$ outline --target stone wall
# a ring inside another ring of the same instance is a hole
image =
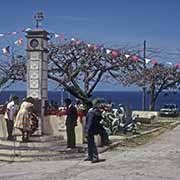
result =
[[[132,115],[136,115],[135,116],[137,115],[141,118],[150,118],[158,116],[158,112],[156,111],[134,111],[133,110]]]
[[[62,136],[65,138],[63,139],[67,139],[66,136],[66,131],[65,120],[66,116],[58,116],[52,115],[50,116],[45,116],[44,119],[44,123],[43,125],[44,129],[44,133],[45,135]],[[75,127],[76,137],[76,141],[78,144],[82,144],[83,142],[83,129],[84,123],[81,123],[81,122],[78,118],[76,129]],[[2,138],[6,138],[7,136],[7,134],[6,123],[4,119],[4,115],[1,115],[0,113],[0,137]],[[15,129],[14,133],[17,135],[21,135],[21,132],[17,129]],[[83,122],[84,122],[85,119],[83,119]]]
[[[137,117],[138,116],[137,120],[142,123],[148,123],[149,124],[156,121],[158,119],[156,117],[158,116],[158,112],[154,111],[133,111],[132,113],[132,117],[133,116]]]
[[[44,122],[43,126],[44,130],[44,134],[46,135],[63,136],[65,140],[66,138],[66,133],[65,120],[66,116],[59,116],[51,115],[49,116],[45,116],[44,118]],[[82,144],[84,140],[84,137],[83,128],[85,124],[85,119],[84,117],[82,121],[81,122],[78,118],[76,129],[76,142],[80,144]],[[150,111],[133,111],[133,115],[139,115],[139,118],[154,119],[153,117],[154,117],[158,116],[158,112]],[[7,137],[6,123],[3,116],[5,115],[0,115],[0,137]],[[21,134],[16,128],[15,133],[17,134]]]
[[[65,138],[63,139],[67,139],[66,134],[66,129],[65,122],[66,116],[58,116],[53,115],[49,116],[45,116],[44,123],[44,134],[48,135],[52,135],[57,136],[61,135]],[[84,123],[82,123],[81,122],[79,118],[78,117],[77,124],[77,125],[75,129],[76,135],[76,142],[82,144],[83,142],[83,127]],[[84,118],[83,121],[84,122]]]
[[[0,137],[3,138],[7,137],[7,133],[6,124],[4,117],[4,115],[0,114]]]

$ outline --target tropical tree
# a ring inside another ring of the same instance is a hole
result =
[[[83,102],[87,102],[91,96],[97,85],[101,81],[107,79],[109,71],[111,70],[114,71],[122,69],[124,71],[132,64],[127,60],[123,51],[111,49],[107,49],[101,46],[90,45],[84,42],[76,40],[72,40],[63,44],[54,43],[50,43],[49,47],[48,66],[48,78],[56,82],[67,91],[77,98],[83,101]],[[10,60],[5,62],[4,65],[1,61],[1,69],[3,72],[3,78],[12,83],[21,80],[26,81],[26,57],[19,55],[15,56],[13,52],[13,56],[9,57]]]
[[[17,56],[13,55],[14,56],[9,55],[4,61],[4,57],[1,61],[0,66],[0,87],[1,91],[6,88],[11,86],[11,85],[17,81],[26,81],[26,58],[24,56],[18,55]]]
[[[153,62],[153,64],[148,65],[145,69],[142,65],[142,63],[137,62],[133,64],[135,65],[134,69],[129,69],[129,71],[125,71],[123,75],[119,76],[118,72],[114,73],[111,72],[111,74],[114,78],[122,83],[126,86],[129,85],[133,85],[133,84],[139,87],[144,87],[144,85],[146,85],[146,89],[150,97],[149,111],[150,110],[154,110],[155,108],[156,103],[159,96],[163,91],[171,91],[178,90],[180,86],[180,73],[178,69],[180,65],[176,64],[175,66],[167,66],[163,64],[158,64],[157,62]]]
[[[107,76],[110,70],[116,71],[128,66],[128,62],[125,57],[123,53],[119,52],[119,50],[107,49],[103,47],[99,47],[87,44],[87,43],[79,41],[71,41],[62,45],[52,44],[50,46],[49,60],[48,71],[48,78],[58,83],[67,91],[84,102],[88,101],[97,85],[101,81]]]
[[[146,70],[144,73],[145,81],[147,82],[148,86],[148,90],[150,97],[150,101],[149,110],[153,110],[155,109],[155,105],[158,98],[161,93],[166,90],[167,91],[177,90],[179,89],[180,81],[180,73],[177,66],[173,67],[168,67],[162,64],[155,64],[155,65],[147,69]]]

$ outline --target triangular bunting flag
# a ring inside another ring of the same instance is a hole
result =
[[[87,44],[88,47],[91,47],[91,44]]]
[[[102,44],[101,45],[97,45],[97,48],[101,49],[105,46]]]
[[[118,56],[118,52],[114,50],[113,49],[112,54],[113,58],[116,58]]]
[[[23,39],[21,38],[19,39],[18,40],[14,42],[17,46],[21,45],[23,43]]]
[[[164,64],[171,66],[174,64],[171,62],[167,62]]]
[[[13,32],[10,34],[14,35],[18,33],[17,32]]]
[[[58,38],[60,36],[58,34],[54,34],[55,38]]]
[[[128,58],[131,56],[127,54],[126,55],[125,53],[125,57]]]
[[[3,54],[7,54],[10,53],[10,49],[9,51],[10,46],[6,46],[8,47],[2,49],[3,53]]]
[[[139,58],[135,55],[133,55],[132,58],[133,61],[138,61]]]
[[[175,64],[175,68],[178,69],[179,68],[179,64]]]
[[[31,30],[31,28],[25,28],[27,29],[23,29],[22,32],[26,32]]]
[[[64,35],[59,35],[59,37],[60,41],[64,41],[65,40]]]
[[[79,41],[78,39],[76,42],[76,45],[80,45],[81,43],[80,39]]]
[[[147,64],[152,60],[150,59],[145,58],[145,63]]]
[[[157,65],[158,63],[156,59],[154,59],[151,61],[153,65]]]
[[[111,52],[111,50],[110,49],[106,49],[106,54],[110,54]]]
[[[77,41],[73,38],[71,38],[71,41]]]

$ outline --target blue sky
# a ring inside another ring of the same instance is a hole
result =
[[[175,49],[180,47],[180,25],[179,21],[180,17],[180,0],[109,0],[66,0],[20,0],[6,1],[0,0],[1,3],[0,8],[0,15],[1,19],[0,32],[17,31],[27,27],[33,27],[34,25],[33,16],[36,11],[43,11],[45,14],[45,19],[43,23],[43,27],[48,30],[60,34],[62,34],[69,38],[74,37],[94,43],[103,43],[108,46],[124,43],[128,42],[133,45],[142,43],[143,48],[143,40],[147,40],[147,46],[160,48]],[[113,87],[105,85],[110,89]],[[99,85],[99,89],[103,88]]]

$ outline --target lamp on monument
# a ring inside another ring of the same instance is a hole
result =
[[[36,26],[37,30],[41,25],[42,20],[43,22],[44,16],[43,12],[38,12],[34,15],[34,19],[36,20]]]

